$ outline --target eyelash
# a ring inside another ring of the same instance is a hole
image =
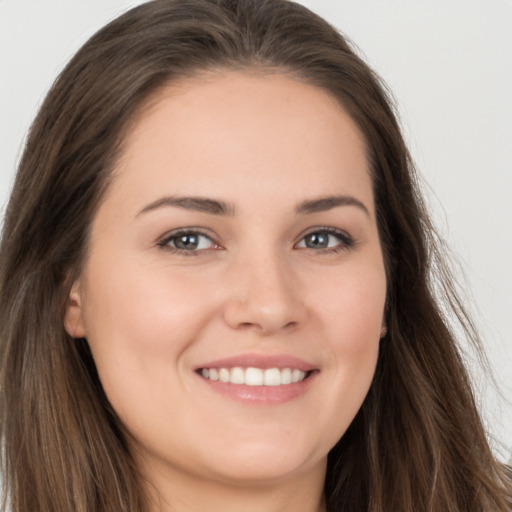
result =
[[[337,253],[348,250],[354,247],[356,243],[354,239],[344,231],[330,227],[319,227],[311,230],[302,236],[299,242],[300,244],[308,237],[312,235],[324,235],[336,237],[339,243],[333,247],[328,247],[320,249],[316,249],[305,247],[303,248],[326,254],[324,253]]]
[[[212,237],[201,230],[197,228],[190,228],[186,229],[181,229],[168,234],[157,243],[158,246],[168,251],[186,256],[196,256],[203,251],[208,250],[219,250],[220,246],[216,244]],[[299,242],[294,245],[295,247],[304,242],[307,237],[314,235],[332,236],[338,239],[338,244],[333,247],[326,247],[318,249],[310,247],[300,247],[301,251],[303,249],[314,251],[320,253],[336,253],[348,250],[354,247],[356,243],[352,237],[345,232],[335,228],[329,227],[319,227],[309,231],[302,236]],[[188,250],[179,248],[170,244],[182,237],[188,237],[203,237],[209,239],[214,246],[213,248],[193,249]]]
[[[207,249],[191,250],[183,249],[170,245],[172,242],[177,240],[181,237],[203,237],[209,239],[215,247],[211,248],[215,250],[220,247],[215,242],[210,235],[197,228],[190,228],[186,229],[181,229],[168,234],[156,244],[161,248],[171,252],[186,256],[197,256],[202,251]]]

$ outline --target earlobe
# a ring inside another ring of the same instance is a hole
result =
[[[86,336],[85,328],[83,320],[83,310],[82,299],[80,291],[80,285],[78,281],[75,281],[67,299],[64,320],[64,327],[69,335],[74,338],[82,338]]]

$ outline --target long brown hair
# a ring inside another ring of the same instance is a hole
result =
[[[86,340],[72,340],[63,328],[63,314],[71,283],[78,274],[87,250],[88,230],[116,162],[127,126],[151,95],[165,84],[208,69],[257,69],[267,73],[285,72],[332,93],[356,122],[366,138],[388,280],[387,315],[388,334],[382,342],[374,381],[363,405],[347,432],[329,454],[325,494],[328,511],[415,512],[504,512],[512,507],[509,471],[493,458],[475,403],[468,377],[445,311],[460,321],[469,340],[479,347],[478,338],[456,294],[453,281],[418,190],[414,169],[385,89],[371,69],[356,54],[343,37],[326,22],[298,4],[284,0],[156,0],[133,9],[103,28],[84,45],[55,82],[31,128],[6,214],[0,250],[0,401],[4,501],[16,512],[143,512],[147,509],[138,472],[127,447],[125,432],[102,390]]]

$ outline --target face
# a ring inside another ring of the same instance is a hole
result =
[[[325,471],[327,453],[344,433],[364,400],[374,375],[383,322],[386,282],[364,141],[354,122],[328,93],[283,75],[264,76],[221,71],[167,87],[151,101],[130,128],[112,183],[92,223],[89,250],[80,278],[74,283],[64,324],[71,335],[88,339],[105,393],[132,438],[132,448],[149,474],[189,475],[212,482],[276,482]]]

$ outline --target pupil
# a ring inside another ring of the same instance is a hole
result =
[[[188,249],[188,250],[197,248],[198,244],[198,237],[195,235],[183,235],[178,238],[175,243],[176,247],[180,249]]]
[[[328,243],[328,236],[324,234],[320,234],[316,233],[318,234],[313,234],[308,236],[306,241],[306,245],[311,248],[326,247],[327,247]]]

